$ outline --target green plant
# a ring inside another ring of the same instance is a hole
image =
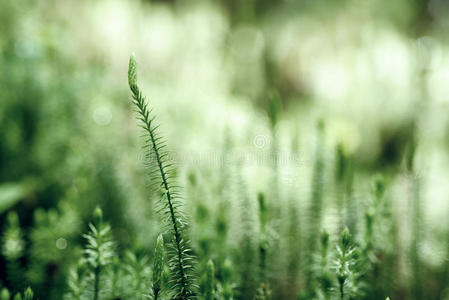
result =
[[[351,232],[355,232],[357,225],[357,211],[355,201],[353,198],[353,171],[353,158],[351,154],[347,154],[342,143],[338,143],[336,150],[336,160],[335,175],[337,191],[337,204],[340,221],[339,226],[341,231],[346,225]]]
[[[323,155],[324,141],[324,131],[325,127],[324,122],[320,120],[317,125],[317,132],[318,130],[313,172],[310,204],[308,212],[308,226],[309,224],[307,240],[307,271],[307,284],[309,288],[312,288],[312,273],[313,255],[315,252],[321,226],[323,199],[324,169],[324,159]]]
[[[29,286],[24,292],[24,300],[32,300],[34,298],[34,294],[31,288]]]
[[[2,242],[2,253],[5,257],[7,261],[7,269],[11,286],[16,290],[20,290],[23,286],[23,282],[22,277],[23,271],[22,266],[20,262],[20,258],[22,257],[25,245],[22,231],[19,225],[19,219],[17,213],[12,212],[7,215],[7,228],[3,235]]]
[[[72,266],[69,272],[67,283],[67,291],[65,295],[64,294],[64,299],[71,300],[79,300],[83,299],[83,293],[85,289],[85,280],[86,273],[85,262],[81,259],[76,266]]]
[[[100,208],[96,208],[94,212],[94,223],[89,223],[90,233],[83,235],[87,241],[86,249],[84,251],[86,262],[89,268],[91,277],[92,285],[93,300],[98,300],[101,292],[103,283],[102,278],[106,267],[109,266],[112,261],[112,257],[114,256],[113,245],[110,234],[110,226],[103,224],[103,215]]]
[[[413,277],[413,287],[410,292],[414,299],[422,299],[423,295],[422,288],[422,275],[423,271],[421,262],[420,247],[422,240],[422,229],[423,225],[422,218],[422,202],[421,191],[423,183],[422,176],[415,171],[415,165],[414,161],[417,144],[415,133],[416,124],[412,124],[411,129],[411,137],[405,157],[406,173],[408,179],[409,189],[409,203],[411,204],[412,212],[411,225],[412,239],[409,252],[410,250],[411,265]]]
[[[215,250],[212,254],[215,259],[214,259],[219,278],[223,278],[224,263],[229,255],[229,235],[231,215],[230,205],[232,204],[232,190],[231,169],[230,165],[232,160],[230,155],[232,144],[230,129],[226,127],[224,134],[224,139],[221,152],[222,158],[217,185],[217,190],[218,202],[215,214],[215,220],[214,224],[215,232],[212,233],[215,237],[214,241],[208,242],[213,245]]]
[[[258,193],[259,215],[260,232],[259,251],[259,260],[260,258],[259,273],[260,281],[263,282],[266,280],[267,258],[268,244],[267,229],[266,229],[268,218],[268,209],[264,194],[262,193]]]
[[[157,239],[154,257],[153,268],[153,296],[155,300],[157,300],[162,289],[163,266],[164,264],[164,247],[163,236],[159,235]]]
[[[145,132],[148,151],[148,157],[154,159],[156,164],[150,172],[151,176],[155,186],[162,189],[164,200],[161,206],[161,210],[170,226],[170,238],[172,246],[168,252],[171,275],[171,283],[175,292],[175,297],[179,299],[187,299],[192,298],[195,294],[193,280],[193,259],[187,238],[184,234],[186,223],[179,209],[182,203],[175,186],[169,183],[173,176],[171,167],[174,165],[166,163],[167,155],[164,151],[165,145],[162,138],[156,133],[158,126],[154,124],[155,117],[150,115],[151,111],[148,107],[142,94],[137,84],[137,66],[134,54],[129,59],[128,78],[128,82],[132,95],[134,107],[136,107],[141,125]]]
[[[226,259],[223,264],[221,272],[221,279],[217,284],[217,293],[219,297],[217,298],[225,300],[230,300],[234,298],[234,294],[232,281],[232,271],[233,267],[231,261],[228,259]]]
[[[28,288],[27,287],[23,293],[23,297],[21,293],[19,293],[15,294],[14,299],[15,300],[33,300],[34,298],[34,294],[33,290],[29,287]]]
[[[257,298],[266,299],[270,297],[271,292],[269,284],[267,280],[267,254],[269,250],[269,239],[267,231],[267,224],[269,217],[267,204],[263,193],[258,193],[259,215],[259,225],[260,223],[259,236],[259,282],[260,282],[257,294]]]
[[[206,277],[205,299],[206,300],[214,300],[215,298],[215,268],[213,263],[210,259],[207,264]]]
[[[348,299],[353,299],[358,296],[360,296],[360,292],[357,280],[359,275],[357,270],[358,254],[358,249],[354,246],[348,229],[346,228],[343,232],[341,236],[340,243],[336,246],[337,253],[335,263],[336,274],[338,285],[338,291],[339,299],[343,300]]]
[[[323,231],[321,235],[320,244],[321,248],[320,250],[320,254],[317,258],[316,273],[317,288],[316,295],[318,299],[330,299],[331,288],[333,284],[332,276],[332,272],[329,260],[329,250],[330,246],[329,235],[326,231]]]
[[[2,289],[0,292],[0,299],[3,300],[9,300],[10,298],[10,294],[8,290],[9,289],[3,288]]]
[[[69,270],[68,265],[77,262],[72,258],[76,256],[76,250],[68,245],[72,244],[79,236],[81,224],[78,213],[69,201],[64,200],[59,203],[57,207],[48,210],[38,209],[34,212],[34,225],[29,235],[31,242],[29,249],[31,257],[25,273],[27,279],[34,288],[35,292],[45,296],[50,297],[49,291],[42,287],[49,285],[62,290],[65,285],[65,278],[68,274]],[[48,274],[48,270],[52,268],[56,268],[55,272]]]
[[[125,258],[123,263],[124,267],[124,273],[125,277],[128,277],[128,283],[129,288],[125,288],[126,292],[124,297],[128,299],[143,299],[145,298],[144,294],[150,290],[150,282],[151,278],[150,273],[150,269],[148,265],[149,261],[147,255],[140,256],[138,257],[133,251],[127,250],[125,253]],[[120,261],[119,264],[120,267]]]
[[[250,196],[248,194],[246,185],[240,173],[238,173],[237,177],[240,201],[239,212],[241,235],[239,241],[239,246],[237,250],[237,255],[239,278],[239,283],[238,296],[242,299],[251,299],[255,296],[257,288],[257,282],[259,253],[253,209]]]
[[[297,189],[298,182],[293,181],[288,190],[287,209],[288,207],[286,230],[286,244],[287,251],[286,267],[288,274],[287,284],[289,289],[288,296],[297,296],[299,283],[299,277],[300,277],[304,251],[303,246],[304,243],[303,238],[303,230],[304,223],[301,217],[301,198],[298,194]],[[294,136],[292,137],[291,148],[292,157],[294,161],[298,162],[300,157],[299,138],[298,132],[295,132]],[[293,168],[293,177],[295,177],[302,171],[300,165],[299,168]]]

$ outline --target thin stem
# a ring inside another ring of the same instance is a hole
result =
[[[344,281],[342,283],[341,281],[339,285],[340,295],[340,299],[343,300],[344,300]]]
[[[185,287],[186,280],[184,268],[182,260],[181,237],[179,231],[175,214],[173,205],[172,204],[172,198],[166,176],[157,146],[154,135],[153,130],[152,131],[149,123],[147,123],[147,131],[149,132],[153,149],[155,153],[156,158],[166,195],[169,206],[171,219],[173,226],[175,237],[177,254],[178,258],[178,265],[180,273],[181,279],[182,277],[181,285]],[[184,287],[181,292],[181,298],[184,299],[187,297]]]
[[[98,300],[99,296],[99,282],[100,268],[98,265],[95,269],[94,274],[94,300]]]
[[[96,234],[97,236],[98,247],[97,250],[98,251],[96,259],[96,266],[94,270],[94,296],[93,300],[97,300],[99,299],[100,281],[100,264],[101,248],[100,246],[102,242],[101,237],[101,228],[100,223]]]

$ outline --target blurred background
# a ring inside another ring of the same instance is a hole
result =
[[[61,299],[70,265],[76,262],[93,208],[98,205],[104,210],[105,218],[112,226],[118,249],[132,248],[151,252],[160,229],[153,207],[155,192],[148,189],[141,135],[131,105],[127,82],[127,66],[130,53],[135,52],[139,66],[139,82],[161,125],[160,133],[166,138],[171,159],[176,162],[178,179],[185,188],[186,208],[192,219],[192,238],[198,255],[209,248],[202,241],[213,235],[210,231],[219,207],[221,186],[244,186],[252,202],[260,191],[280,203],[279,224],[286,218],[292,200],[303,224],[307,218],[317,151],[322,153],[323,228],[334,234],[338,231],[340,199],[351,199],[345,214],[351,224],[363,223],[363,211],[370,199],[372,178],[381,173],[388,181],[387,195],[393,239],[383,242],[387,253],[394,253],[394,269],[382,291],[394,299],[444,299],[449,278],[449,155],[449,2],[445,0],[332,0],[282,0],[210,0],[145,0],[51,1],[0,0],[0,229],[2,240],[0,263],[0,284],[14,291],[31,285],[41,299]],[[282,285],[274,293],[277,299],[287,299],[302,286],[300,277],[294,284]],[[419,296],[410,282],[422,282],[426,297]],[[238,231],[238,222],[231,219],[229,229]],[[229,210],[239,210],[231,201]],[[356,237],[358,225],[352,228]]]

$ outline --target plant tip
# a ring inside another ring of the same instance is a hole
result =
[[[31,288],[29,287],[25,290],[24,295],[24,299],[27,300],[32,300],[34,296],[34,294]]]
[[[0,299],[3,300],[8,300],[10,299],[10,295],[9,291],[5,288],[3,288],[0,293]]]
[[[343,246],[346,248],[348,247],[351,241],[351,235],[348,229],[349,228],[345,228],[342,234],[341,241]]]
[[[97,227],[100,223],[101,224],[103,217],[103,213],[101,209],[102,208],[96,207],[93,213],[93,217],[95,222],[95,224]]]
[[[128,70],[128,82],[131,89],[131,90],[135,91],[134,90],[137,86],[137,65],[135,56],[134,51],[130,56]]]

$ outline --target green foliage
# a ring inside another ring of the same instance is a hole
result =
[[[330,246],[329,235],[325,230],[321,235],[320,244],[321,248],[320,254],[317,258],[316,269],[316,276],[317,286],[316,297],[319,299],[330,299],[331,289],[333,285],[333,280],[332,276],[333,274],[329,260],[329,254]]]
[[[24,300],[32,300],[34,298],[34,294],[31,288],[29,287],[25,290],[24,295]]]
[[[196,253],[201,255],[198,267],[203,275],[199,281],[193,273],[193,260],[186,220],[181,209],[181,194],[174,184],[175,170],[168,157],[163,140],[157,133],[158,127],[137,84],[137,68],[134,55],[129,62],[128,81],[134,104],[144,131],[152,192],[159,199],[157,211],[164,222],[166,230],[156,238],[153,255],[147,255],[144,246],[135,244],[130,248],[118,248],[114,238],[123,228],[112,228],[104,222],[103,211],[97,207],[94,211],[88,233],[84,235],[86,244],[81,256],[76,247],[68,247],[69,243],[75,243],[80,228],[79,215],[68,201],[61,201],[56,209],[34,211],[34,225],[27,235],[31,241],[29,269],[26,273],[29,281],[39,287],[49,284],[57,286],[59,280],[44,275],[46,269],[53,264],[67,266],[63,261],[69,254],[72,267],[58,270],[66,279],[64,300],[147,299],[238,299],[272,299],[301,295],[307,299],[371,299],[369,282],[373,280],[375,267],[382,262],[377,258],[385,249],[379,245],[377,236],[384,225],[386,183],[380,176],[374,181],[373,200],[367,204],[360,241],[355,241],[345,228],[336,247],[332,247],[332,237],[325,231],[320,234],[324,212],[325,154],[324,122],[319,122],[307,220],[307,232],[299,225],[300,205],[289,198],[287,214],[282,213],[282,192],[271,193],[268,199],[263,191],[253,197],[243,175],[242,168],[238,163],[235,180],[230,166],[224,166],[217,187],[211,188],[203,184],[204,180],[194,172],[189,173],[188,180],[195,209]],[[14,279],[14,269],[22,270],[20,259],[24,254],[25,243],[17,215],[13,212],[8,215],[8,228],[3,235],[2,255],[8,260],[9,285],[16,291],[24,288],[20,276]],[[338,145],[335,185],[344,187],[345,194],[352,194],[352,164]],[[221,197],[217,212],[197,199],[208,193]],[[234,229],[236,217],[230,215],[233,196],[238,198],[238,239],[228,234]],[[300,264],[301,256],[294,251],[305,252],[307,265]],[[229,136],[223,153],[229,153],[231,142]],[[276,175],[272,187],[276,189],[281,186]],[[350,214],[351,207],[342,205],[339,209]],[[197,292],[194,285],[201,280],[201,289]],[[31,300],[33,295],[26,291],[23,297]],[[354,218],[354,223],[344,221],[350,225],[361,227]],[[276,219],[287,215],[288,223]],[[277,162],[271,172],[278,174]],[[236,192],[229,186],[236,181]],[[376,294],[384,296],[384,291],[380,288]],[[286,256],[279,254],[286,250],[290,253]],[[15,298],[22,299],[22,294],[17,293]],[[299,282],[298,278],[306,278],[305,282]],[[165,246],[164,237],[170,242]],[[3,297],[9,297],[7,289]],[[207,254],[214,258],[206,260]],[[117,218],[112,212],[109,217]],[[272,125],[274,130],[277,118]]]
[[[5,257],[10,261],[14,261],[21,257],[23,253],[24,247],[24,243],[22,233],[19,224],[18,216],[15,212],[11,212],[8,216],[8,226],[3,237],[3,247],[2,252]]]
[[[210,259],[207,264],[206,278],[205,291],[205,295],[204,299],[207,300],[214,300],[215,298],[215,268],[213,263]]]
[[[266,225],[267,227],[268,215],[268,210],[267,205],[264,194],[260,193],[258,195],[259,212],[260,234],[259,243],[260,275],[260,279],[263,283],[266,279],[267,259],[267,252],[269,247],[269,243],[268,239]]]
[[[27,287],[23,293],[23,297],[21,293],[19,293],[15,294],[14,299],[15,300],[33,300],[34,298],[34,294],[31,288],[29,286],[28,289]],[[4,296],[8,296],[8,300],[9,299],[9,295],[4,294],[6,295]]]
[[[269,94],[268,99],[268,108],[267,110],[271,126],[275,127],[279,120],[281,111],[282,111],[280,95],[279,94],[276,90],[272,90]]]
[[[154,257],[153,268],[153,296],[155,300],[158,299],[159,293],[161,292],[162,288],[162,284],[164,260],[164,245],[163,236],[160,234],[157,239]]]
[[[3,300],[8,300],[10,299],[10,295],[9,291],[5,288],[2,288],[0,292],[0,299]]]
[[[268,285],[268,284],[262,282],[259,287],[256,294],[255,299],[260,300],[267,300],[271,299],[271,295],[272,293],[270,288]]]
[[[22,231],[19,224],[19,219],[17,213],[12,212],[8,214],[7,219],[8,223],[2,239],[2,253],[7,261],[7,270],[9,277],[10,285],[16,290],[23,288],[23,278],[22,280],[23,268],[20,259],[23,255],[25,244]]]
[[[241,177],[241,174],[238,174],[240,205],[239,209],[240,213],[241,233],[239,244],[239,248],[237,254],[239,278],[239,297],[242,299],[251,299],[255,296],[257,288],[257,279],[258,271],[257,273],[259,255],[258,246],[253,209],[250,196],[248,195],[245,183]]]
[[[86,284],[84,280],[86,271],[85,265],[84,261],[80,261],[77,265],[72,267],[69,272],[67,286],[67,292],[64,296],[65,299],[70,300],[79,300],[83,299],[83,293],[85,292]]]
[[[26,187],[21,183],[5,183],[0,185],[0,213],[1,213],[5,211],[23,198],[26,194]]]
[[[313,255],[315,252],[322,221],[323,191],[324,177],[324,159],[323,155],[324,131],[324,123],[321,119],[317,125],[317,130],[318,130],[314,164],[313,175],[311,185],[311,196],[308,214],[308,222],[309,230],[308,228],[307,247],[308,245],[307,254],[307,266],[308,270],[307,279],[309,288],[312,288],[312,273],[311,271],[312,267]]]
[[[95,1],[42,1],[4,0],[0,2],[0,204],[0,299],[90,300],[197,299],[223,300],[284,299],[344,299],[377,300],[393,294],[396,298],[433,299],[444,297],[448,289],[449,275],[447,224],[440,222],[445,217],[448,120],[440,103],[447,93],[445,83],[447,47],[444,26],[448,13],[441,1],[372,1],[356,6],[353,1],[221,1]],[[139,157],[134,125],[125,98],[122,55],[132,43],[145,58],[146,82],[154,97],[148,106],[141,89],[134,55],[129,60],[128,83],[143,135],[146,158]],[[157,108],[166,131],[161,134],[151,107]],[[185,192],[175,184],[185,182]],[[376,173],[373,190],[368,187]],[[323,116],[316,126],[316,115]],[[168,152],[164,139],[172,146]]]
[[[233,268],[232,264],[230,260],[225,260],[222,267],[221,279],[219,283],[218,281],[217,288],[219,296],[219,299],[228,300],[229,300],[233,299],[234,295],[232,280],[232,268]]]
[[[47,211],[38,208],[34,213],[34,226],[29,234],[31,242],[31,246],[29,250],[31,254],[30,262],[25,273],[31,285],[39,287],[47,285],[46,284],[63,289],[65,285],[63,278],[67,276],[68,272],[68,266],[76,261],[71,258],[76,256],[76,249],[71,246],[78,238],[80,230],[80,222],[78,214],[67,201],[61,201],[57,208],[53,208]],[[36,292],[46,294],[45,289],[39,288],[35,288]],[[51,274],[47,275],[48,269],[56,268]],[[69,264],[63,264],[66,260]],[[55,266],[61,266],[60,268]]]
[[[106,267],[110,265],[114,256],[113,245],[110,234],[110,227],[103,224],[103,214],[100,208],[96,207],[93,214],[94,222],[89,224],[90,232],[83,237],[88,241],[84,252],[86,263],[90,271],[90,279],[93,285],[92,289],[93,295],[93,300],[98,300],[102,289],[101,285],[103,284],[102,277]]]
[[[126,251],[125,256],[124,265],[125,277],[128,277],[128,284],[130,288],[130,292],[124,296],[128,298],[140,299],[144,299],[143,291],[149,291],[150,287],[149,283],[151,279],[150,272],[148,257],[146,256],[139,257],[134,253],[130,251]]]
[[[336,157],[335,176],[337,191],[337,202],[340,221],[339,227],[342,228],[346,226],[352,231],[356,230],[357,209],[356,204],[353,198],[353,179],[354,175],[353,164],[353,156],[345,150],[342,143],[338,143],[336,149]],[[346,215],[342,214],[346,211]]]
[[[348,299],[352,299],[356,298],[360,296],[359,282],[357,280],[359,276],[357,268],[357,264],[359,256],[358,250],[353,244],[351,236],[347,227],[342,233],[340,242],[337,246],[337,255],[335,261],[336,276],[338,283],[338,289],[339,299],[343,300]]]

